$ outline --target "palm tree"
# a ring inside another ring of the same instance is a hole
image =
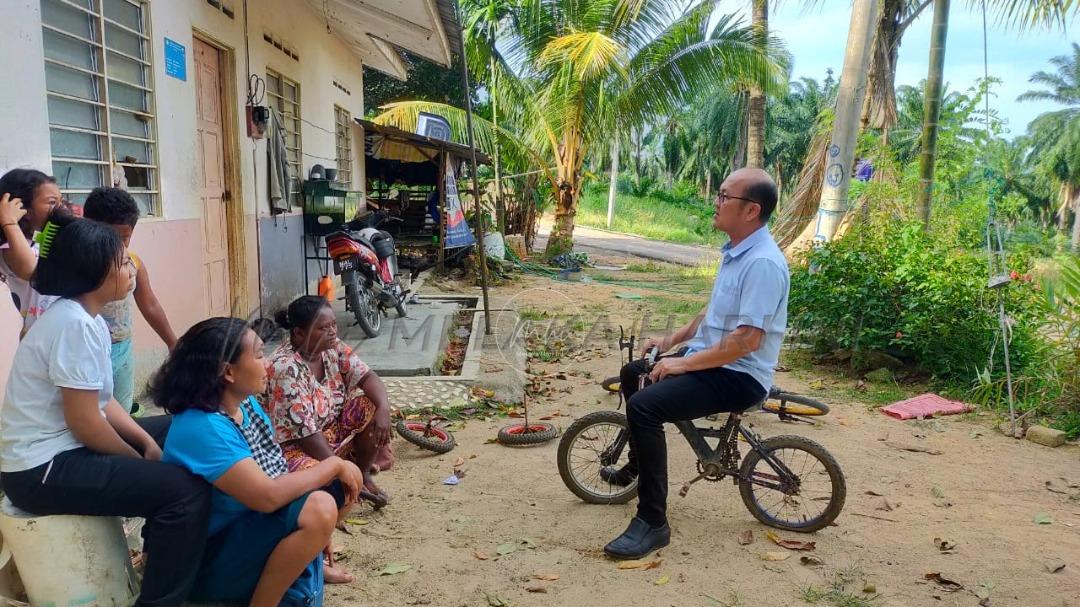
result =
[[[1072,46],[1072,54],[1053,57],[1049,62],[1057,68],[1055,72],[1039,71],[1032,75],[1029,82],[1042,86],[1043,90],[1031,90],[1019,96],[1018,101],[1050,101],[1066,107],[1058,110],[1041,114],[1028,126],[1028,133],[1032,143],[1030,157],[1034,159],[1041,171],[1059,185],[1059,225],[1063,231],[1067,225],[1068,209],[1072,207],[1074,217],[1072,235],[1072,246],[1075,251],[1080,251],[1080,45],[1074,42]]]
[[[926,88],[927,93],[924,114],[922,149],[920,160],[920,186],[917,202],[920,216],[928,229],[933,187],[934,168],[936,160],[935,149],[937,133],[937,124],[942,92],[944,52],[949,18],[949,0],[934,0],[935,8],[931,34],[930,60]],[[1000,20],[1018,25],[1021,29],[1030,26],[1048,26],[1059,25],[1064,28],[1068,12],[1077,10],[1080,6],[1074,7],[1072,0],[996,0],[992,7],[998,11]]]
[[[499,130],[487,122],[479,123],[481,146],[497,138],[526,152],[550,182],[555,198],[555,224],[545,253],[552,255],[571,250],[575,215],[582,186],[582,167],[591,150],[630,126],[640,128],[659,116],[670,115],[692,98],[723,84],[752,82],[770,94],[783,89],[786,59],[778,42],[771,41],[763,54],[752,31],[738,26],[732,16],[721,17],[714,28],[708,27],[716,0],[691,4],[672,0],[522,0],[500,34],[506,57],[496,49],[498,80],[491,93],[508,112]],[[441,104],[405,102],[391,105],[377,120],[410,129],[419,111],[433,111],[446,117],[458,132],[463,122],[460,110]],[[465,23],[470,22],[467,5]]]
[[[747,149],[746,159],[748,168],[764,168],[765,164],[766,128],[766,94],[760,87],[751,85],[748,94],[748,111]],[[768,29],[768,0],[752,0],[751,5],[752,18],[751,26],[763,50],[767,43]]]

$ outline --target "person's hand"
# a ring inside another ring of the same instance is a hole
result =
[[[357,501],[364,482],[363,475],[359,468],[353,463],[344,459],[340,459],[338,478],[341,482],[346,492],[346,499],[349,503]]]
[[[374,439],[377,447],[382,448],[389,444],[391,437],[391,426],[389,406],[377,407],[374,417]]]
[[[149,440],[143,449],[143,459],[151,461],[160,461],[163,454],[161,449],[155,441]]]
[[[658,354],[665,352],[671,347],[667,345],[667,336],[662,338],[650,338],[646,340],[642,348],[642,357],[646,356],[651,348],[656,347],[658,350]]]
[[[4,193],[0,200],[0,225],[17,224],[27,213],[20,198],[12,198],[9,193]]]
[[[655,383],[664,379],[667,377],[681,375],[688,372],[686,359],[681,357],[668,357],[658,361],[654,366],[650,374],[651,381]]]

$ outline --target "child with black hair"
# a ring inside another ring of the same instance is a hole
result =
[[[129,193],[119,188],[98,188],[94,189],[87,198],[84,205],[84,217],[108,226],[120,236],[133,267],[134,275],[131,292],[122,299],[106,305],[101,314],[110,328],[111,340],[111,355],[114,385],[114,397],[126,411],[138,416],[141,411],[133,409],[134,391],[134,368],[132,359],[133,303],[171,352],[176,342],[176,337],[163,309],[151,286],[147,268],[140,258],[129,248],[132,235],[140,215],[138,205]]]
[[[112,397],[109,330],[99,313],[106,304],[127,296],[131,279],[122,242],[115,232],[104,226],[54,211],[42,227],[39,258],[31,285],[43,295],[59,297],[25,335],[17,349],[0,416],[0,482],[7,497],[16,507],[37,515],[55,514],[142,517],[147,521],[144,531],[146,563],[138,605],[178,606],[186,599],[203,552],[210,504],[208,484],[181,467],[161,462],[162,448],[171,423],[166,415],[134,421]]]
[[[30,280],[37,263],[37,244],[33,242],[33,235],[42,229],[50,213],[62,204],[62,195],[54,178],[34,169],[17,168],[9,171],[0,178],[0,279],[7,283],[16,307],[24,318],[22,334],[26,332],[56,298],[42,295],[32,287]]]
[[[205,553],[190,598],[197,602],[236,602],[261,607],[320,604],[323,588],[322,551],[329,543],[340,509],[356,499],[364,479],[355,464],[334,456],[302,471],[289,472],[282,451],[274,440],[271,420],[252,395],[265,391],[266,379],[262,341],[244,321],[234,318],[210,318],[188,329],[149,385],[154,400],[175,418],[164,449],[164,461],[179,463],[212,484],[212,509]]]

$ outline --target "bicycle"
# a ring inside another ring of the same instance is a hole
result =
[[[802,436],[784,435],[762,439],[749,427],[741,424],[746,413],[766,406],[773,393],[760,403],[742,412],[731,412],[721,427],[698,427],[693,420],[673,423],[697,455],[697,476],[682,485],[678,495],[685,497],[693,484],[701,480],[716,482],[728,477],[738,486],[743,503],[755,518],[768,526],[795,532],[813,532],[827,526],[841,513],[846,497],[846,481],[839,464],[823,446]],[[637,477],[624,487],[603,479],[600,471],[606,467],[620,469],[628,463],[629,435],[626,415],[619,411],[608,410],[590,413],[577,420],[565,430],[558,449],[558,468],[564,483],[580,499],[591,504],[624,504],[637,497]],[[802,421],[800,411],[818,415],[829,410],[825,405],[809,398],[777,390],[776,414],[789,421]],[[810,515],[800,513],[805,506],[824,505]],[[740,437],[750,449],[743,458],[739,448]],[[655,362],[656,352],[654,348],[647,357],[649,370]],[[718,439],[716,449],[710,446],[706,439]]]

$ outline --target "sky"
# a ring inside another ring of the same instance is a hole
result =
[[[1061,108],[1051,102],[1016,102],[1017,96],[1034,87],[1027,80],[1035,71],[1052,69],[1048,61],[1052,56],[1072,54],[1071,42],[1077,38],[1071,36],[1080,26],[1080,17],[1068,23],[1068,32],[1043,30],[1020,33],[1017,29],[996,26],[992,11],[989,16],[989,73],[1003,81],[996,89],[991,104],[1007,122],[1009,139],[1024,133],[1029,122],[1041,113]],[[811,77],[821,82],[825,77],[827,68],[832,68],[837,79],[841,72],[851,10],[851,0],[823,0],[817,8],[806,10],[795,2],[784,2],[770,14],[770,32],[783,39],[794,59],[793,78]],[[945,78],[949,91],[967,91],[983,74],[982,15],[964,2],[952,2],[945,60]],[[933,6],[927,8],[904,34],[899,52],[896,85],[916,85],[926,77]],[[720,11],[732,5],[723,2]]]

